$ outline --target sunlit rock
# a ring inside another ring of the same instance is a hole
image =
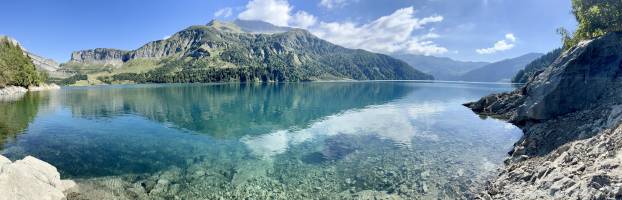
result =
[[[3,199],[38,200],[43,199],[47,200],[66,199],[64,191],[77,185],[72,180],[61,180],[60,175],[55,167],[45,162],[30,156],[25,157],[24,159],[13,162],[6,158],[0,155],[0,193]]]

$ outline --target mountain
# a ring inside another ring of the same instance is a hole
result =
[[[529,77],[534,77],[534,74],[540,73],[541,72],[547,67],[553,63],[561,54],[562,53],[562,49],[561,48],[552,51],[535,60],[528,64],[525,68],[521,70],[512,78],[512,82],[515,83],[525,83],[528,81]]]
[[[513,76],[522,69],[528,64],[534,60],[542,56],[544,54],[536,53],[530,53],[515,58],[507,59],[497,62],[486,65],[476,69],[472,70],[457,79],[461,81],[482,82],[510,82]]]
[[[467,72],[491,63],[484,62],[457,61],[449,58],[443,57],[427,56],[423,55],[401,54],[394,54],[393,57],[400,59],[404,61],[416,69],[429,74],[433,75],[435,79],[440,80],[454,80]]]
[[[150,42],[135,50],[128,51],[113,49],[95,49],[72,52],[71,60],[63,65],[63,70],[89,74],[89,81],[94,82],[100,81],[106,83],[130,81],[135,82],[152,82],[156,83],[175,82],[278,81],[347,80],[363,80],[432,79],[432,76],[414,69],[404,62],[386,55],[350,49],[335,45],[321,39],[302,29],[281,29],[275,26],[267,26],[265,22],[245,21],[238,20],[233,22],[213,21],[206,25],[191,26],[173,35],[167,39]],[[277,29],[285,32],[274,33]],[[271,32],[266,34],[257,32]]]

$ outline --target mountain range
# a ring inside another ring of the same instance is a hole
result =
[[[428,73],[434,76],[436,80],[457,81],[482,82],[508,82],[520,71],[533,61],[539,58],[542,60],[548,60],[544,58],[540,58],[543,54],[535,53],[530,53],[515,58],[511,58],[492,63],[488,62],[456,61],[450,58],[421,55],[400,54],[391,55],[394,57],[403,60],[416,69],[420,70],[425,73]]]
[[[24,50],[39,70],[47,72],[52,78],[66,78],[73,74],[66,83],[70,84],[81,79],[88,79],[87,84],[137,82],[187,82],[242,81],[302,81],[325,80],[388,80],[395,79],[416,80],[427,80],[432,79],[458,81],[491,82],[507,82],[532,61],[543,55],[534,53],[493,63],[483,62],[459,61],[444,57],[404,54],[394,54],[390,56],[360,50],[348,49],[328,42],[316,37],[306,30],[273,25],[264,21],[236,20],[228,22],[214,20],[204,25],[192,26],[177,33],[166,39],[150,42],[135,50],[130,51],[108,48],[99,48],[72,52],[70,61],[59,65],[54,61]],[[20,44],[15,40],[8,38],[16,44]]]
[[[455,80],[462,75],[472,70],[476,69],[485,65],[490,64],[489,62],[481,62],[459,61],[444,57],[427,56],[423,55],[403,54],[394,54],[393,57],[400,59],[406,62],[413,67],[425,73],[431,74],[438,80]]]
[[[511,82],[511,80],[514,76],[516,74],[526,66],[533,61],[544,55],[540,53],[530,53],[514,58],[506,59],[498,62],[492,63],[470,71],[455,79],[460,81],[481,82]]]
[[[372,53],[364,50],[353,50],[332,44],[313,35],[306,30],[280,27],[263,22],[237,20],[232,22],[212,21],[205,25],[190,26],[166,39],[150,42],[135,50],[128,51],[102,48],[72,52],[71,61],[62,65],[65,71],[90,74],[89,81],[109,83],[126,81],[142,83],[147,82],[159,83],[168,82],[222,82],[233,81],[252,82],[261,81],[265,82],[329,80],[430,80],[432,76],[418,71],[402,61],[383,54]]]

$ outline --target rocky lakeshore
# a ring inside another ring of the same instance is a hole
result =
[[[55,84],[42,84],[38,86],[30,86],[27,88],[16,86],[9,86],[2,88],[0,88],[0,102],[8,102],[15,101],[21,99],[28,91],[35,92],[33,91],[38,91],[59,90],[60,88],[61,87]]]
[[[20,99],[28,90],[26,88],[14,86],[7,86],[9,87],[0,88],[0,102],[4,102],[13,101]]]
[[[28,91],[42,91],[53,90],[57,90],[61,88],[57,84],[51,83],[53,84],[42,84],[38,86],[30,86],[28,87]]]
[[[0,199],[21,200],[35,200],[39,199],[56,200],[66,199],[65,191],[75,186],[75,182],[68,180],[61,180],[60,175],[55,167],[34,157],[28,156],[23,159],[13,162],[0,154]]]
[[[504,119],[520,127],[524,132],[524,136],[515,145],[504,167],[496,178],[485,185],[479,194],[480,199],[622,199],[622,126],[620,122],[622,115],[622,32],[614,32],[592,40],[582,42],[567,50],[548,67],[532,75],[526,85],[519,89],[509,93],[491,95],[483,98],[479,101],[465,104],[479,114]]]

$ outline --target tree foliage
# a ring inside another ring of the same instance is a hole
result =
[[[3,36],[0,40],[0,88],[9,85],[22,86],[26,87],[32,85],[38,85],[43,82],[47,76],[46,74],[38,72],[31,59],[31,58],[24,54],[23,50],[18,45],[13,43]]]
[[[572,11],[578,23],[577,30],[572,34],[562,28],[558,29],[558,33],[562,35],[564,42],[564,49],[567,49],[577,44],[582,40],[591,39],[601,36],[607,33],[618,31],[622,31],[622,0],[572,0]]]

